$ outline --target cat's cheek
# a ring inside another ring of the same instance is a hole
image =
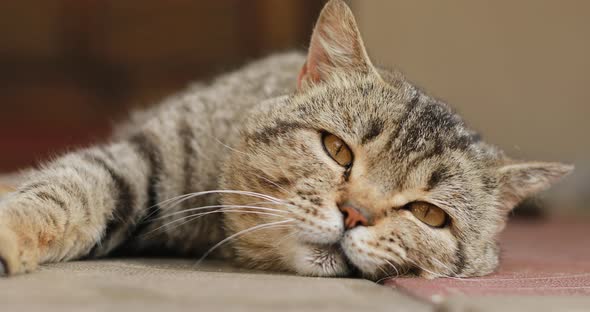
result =
[[[337,248],[331,247],[307,245],[308,244],[298,243],[291,249],[290,258],[290,262],[293,269],[298,275],[313,276],[331,277],[346,276],[350,275],[350,270],[346,262],[345,258]]]

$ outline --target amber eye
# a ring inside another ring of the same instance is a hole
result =
[[[351,165],[353,157],[352,153],[350,149],[343,140],[332,134],[327,133],[322,136],[323,142],[324,147],[329,156],[333,159],[340,165],[344,167],[348,167]]]
[[[434,227],[442,227],[446,224],[447,218],[447,214],[443,210],[436,206],[425,202],[412,202],[406,206],[412,213],[416,218],[428,225]]]

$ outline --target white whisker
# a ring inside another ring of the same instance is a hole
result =
[[[460,280],[465,280],[464,278],[456,277],[439,273],[434,272],[425,268],[421,266],[417,263],[409,259],[405,259],[415,265],[418,268],[424,271],[433,275],[438,278],[446,278]]]
[[[259,178],[260,178],[275,186],[279,189],[286,193],[288,193],[290,192],[273,181],[262,176],[254,173],[253,174]]]
[[[210,135],[215,141],[224,147],[232,151],[234,151],[241,154],[248,156],[253,156],[254,158],[254,155],[238,150],[226,144],[220,140],[216,137],[212,135]]]
[[[395,265],[388,260],[386,259],[382,259],[391,266],[396,272],[396,277],[399,277],[400,273],[398,269],[397,269]]]
[[[449,267],[449,266],[445,264],[441,261],[433,257],[429,259],[432,260],[436,262],[442,267],[446,269],[447,271],[452,272],[454,271]]]
[[[250,191],[232,190],[208,190],[210,191],[205,191],[187,194],[178,196],[171,198],[149,207],[147,208],[149,209],[157,206],[163,204],[163,206],[168,208],[173,206],[178,205],[187,200],[204,195],[217,194],[223,193],[224,194],[232,194],[241,195],[264,199],[268,201],[273,203],[292,206],[292,205],[281,199],[265,194]],[[142,222],[153,216],[158,211],[155,211],[142,218],[140,222]]]
[[[387,264],[395,270],[395,276],[392,275],[394,274],[387,275],[387,273],[385,272],[387,276],[384,277],[376,281],[376,283],[378,283],[383,282],[381,281],[394,277],[392,278],[396,278],[400,276],[400,273],[396,266],[387,259],[385,257],[381,257],[380,259],[387,263]]]
[[[155,221],[167,218],[168,217],[180,214],[196,211],[213,209],[220,208],[236,208],[253,209],[265,211],[270,211],[284,213],[291,213],[290,211],[277,209],[273,208],[254,206],[246,205],[210,205],[206,206],[191,208],[170,213],[151,220],[149,221]]]
[[[232,190],[211,190],[207,191],[204,191],[190,194],[189,198],[182,199],[184,200],[182,201],[199,196],[211,194],[232,194],[248,196],[267,200],[271,202],[288,204],[284,200],[265,194],[250,191]]]
[[[244,210],[231,210],[217,209],[219,210],[205,212],[182,217],[176,219],[172,221],[166,223],[144,234],[145,237],[155,232],[172,224],[174,224],[184,220],[186,221],[176,226],[178,227],[186,223],[200,218],[206,215],[217,213],[234,212],[249,214],[254,214],[269,215],[283,218],[286,216],[281,215],[263,212],[250,211]]]
[[[280,245],[281,244],[286,240],[293,237],[294,236],[298,234],[296,231],[293,231],[293,232],[287,235],[283,236],[280,240],[276,242],[276,245]],[[289,225],[287,226],[294,227],[294,225],[293,225]]]
[[[294,219],[289,219],[285,220],[262,224],[243,230],[231,235],[217,243],[206,252],[203,255],[197,262],[196,265],[200,264],[210,253],[225,243],[241,235],[247,234],[260,229],[271,228],[276,225],[284,224],[290,222],[294,221]]]

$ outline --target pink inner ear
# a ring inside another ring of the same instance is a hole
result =
[[[302,88],[302,82],[305,77],[307,73],[307,62],[305,62],[302,67],[298,75],[297,82],[297,90],[301,90]]]
[[[328,2],[322,11],[311,37],[306,63],[299,73],[297,87],[300,89],[304,88],[309,84],[314,84],[330,78],[328,76],[337,71],[343,71],[346,73],[350,71],[358,71],[369,72],[371,68],[371,63],[367,56],[352,13],[346,4],[339,0],[336,0]]]
[[[315,83],[320,82],[321,78],[318,71],[316,70],[311,70],[310,72],[308,65],[308,61],[306,61],[303,65],[298,75],[297,82],[297,90],[301,90],[303,86],[303,82],[306,80],[311,81],[309,82]]]

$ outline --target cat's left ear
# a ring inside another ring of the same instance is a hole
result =
[[[355,71],[365,73],[372,73],[378,75],[367,54],[353,15],[349,7],[342,0],[331,0],[325,6],[321,12],[313,32],[309,48],[306,62],[300,72],[298,79],[298,89],[300,90],[325,80],[334,73],[339,72],[347,73]]]
[[[498,168],[500,179],[500,199],[502,207],[507,212],[514,208],[518,203],[530,196],[546,189],[571,172],[575,166],[558,163],[536,162],[520,162],[510,161]]]

